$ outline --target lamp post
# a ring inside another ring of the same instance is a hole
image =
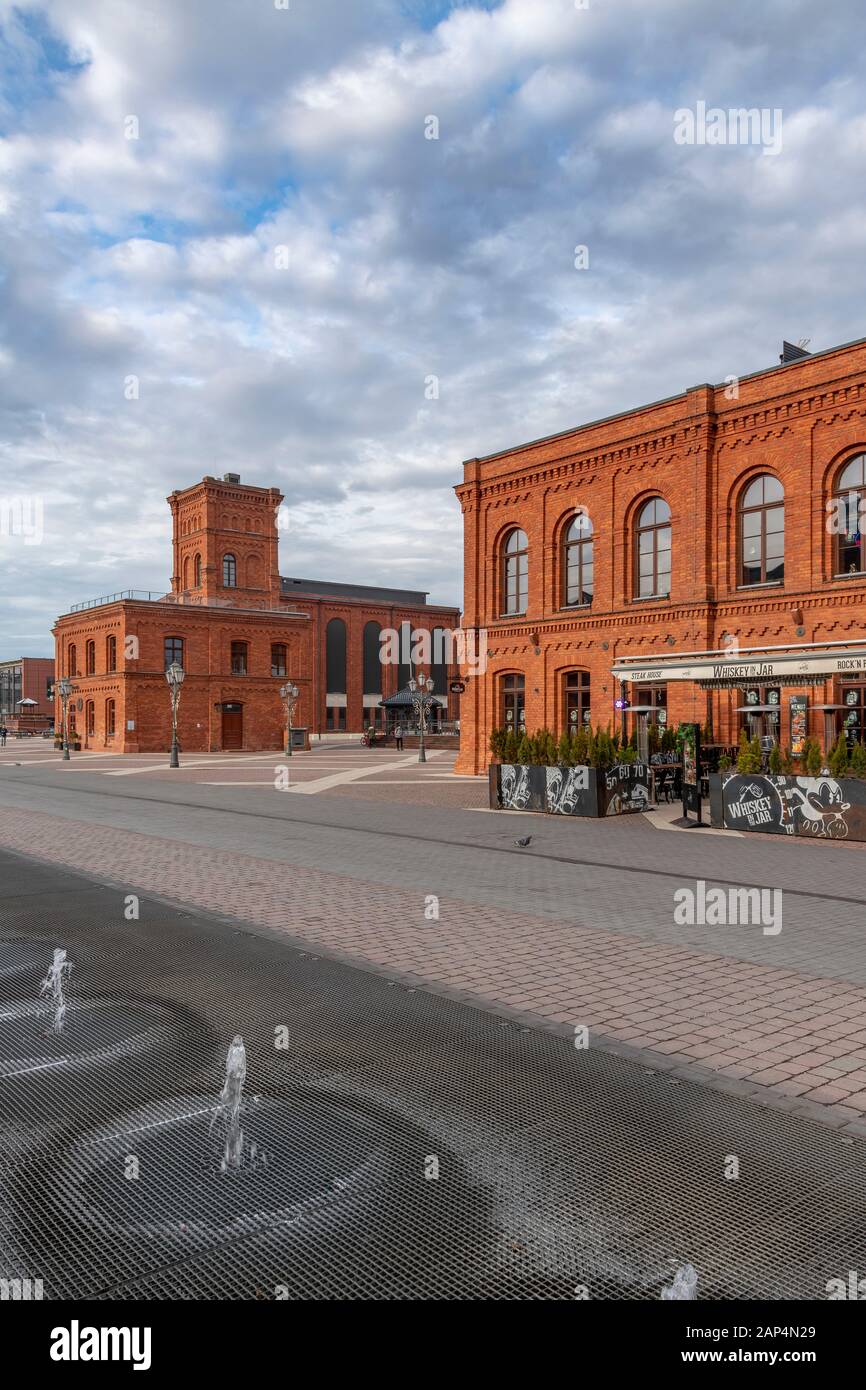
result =
[[[179,768],[177,731],[177,714],[182,684],[185,674],[182,666],[176,662],[171,662],[165,673],[170,692],[172,717],[172,739],[170,760],[169,767],[174,768]]]
[[[67,677],[63,677],[58,680],[57,688],[60,696],[62,709],[62,742],[63,746],[62,759],[69,760],[70,756],[68,736],[68,705],[74,688],[71,681]]]
[[[429,676],[426,680],[422,677],[417,681],[412,677],[407,684],[411,697],[414,711],[419,724],[419,762],[426,762],[426,755],[424,743],[424,736],[427,712],[432,702],[433,680]]]
[[[300,692],[298,687],[293,681],[289,681],[281,687],[279,692],[286,705],[287,737],[287,747],[286,756],[292,756],[292,717],[294,708]]]

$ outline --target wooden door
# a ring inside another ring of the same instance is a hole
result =
[[[226,750],[243,749],[243,713],[241,705],[232,707],[224,707],[222,711],[222,748]]]

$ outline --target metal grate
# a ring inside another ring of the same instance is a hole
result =
[[[866,1167],[863,1142],[739,1098],[646,1069],[595,1049],[579,1053],[569,1042],[314,955],[305,947],[141,898],[141,920],[126,922],[120,891],[86,884],[74,875],[0,854],[0,1278],[43,1278],[46,1297],[211,1298],[429,1298],[572,1299],[579,1284],[594,1298],[652,1299],[686,1259],[697,1266],[702,1298],[823,1298],[827,1281],[866,1267]],[[210,1131],[229,1041],[238,1032],[246,1041],[245,1167],[221,1173],[219,1137]],[[64,1032],[54,1036],[39,986],[55,946],[64,946],[73,965]],[[740,1180],[723,1178],[728,1154],[739,1158]],[[430,1158],[438,1159],[438,1179],[424,1176]],[[287,1048],[275,1046],[279,1028],[287,1029]]]

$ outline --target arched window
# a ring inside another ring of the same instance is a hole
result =
[[[579,511],[565,531],[563,559],[563,604],[568,605],[585,605],[592,603],[594,584],[593,544],[593,527],[588,515]]]
[[[836,553],[834,557],[834,572],[838,575],[866,572],[866,551],[860,525],[861,507],[866,507],[866,454],[860,454],[848,461],[839,473],[834,490],[836,543]]]
[[[503,613],[507,615],[525,614],[528,598],[528,542],[525,532],[516,527],[507,535],[503,549]]]
[[[326,631],[326,693],[346,694],[346,624],[341,618],[333,618],[328,623]]]
[[[109,635],[106,639],[106,672],[114,672],[117,668],[117,640],[115,635]]]
[[[95,674],[95,640],[88,640],[86,644],[86,674],[89,675]]]
[[[184,558],[183,565],[183,575],[182,586],[185,591],[190,587],[190,560],[188,556]]]
[[[507,730],[520,734],[525,731],[525,678],[522,674],[510,673],[501,676],[500,694],[502,714],[502,723]]]
[[[107,699],[105,706],[105,733],[107,738],[113,737],[116,729],[116,707],[114,699]]]
[[[235,554],[228,553],[223,556],[223,587],[230,588],[236,587],[237,583],[237,564]]]
[[[272,677],[285,677],[287,672],[287,649],[285,644],[275,643],[271,645],[271,673]]]
[[[778,479],[771,475],[761,475],[753,480],[744,491],[740,501],[740,535],[741,551],[740,584],[746,586],[767,583],[782,583],[784,576],[784,490]]]
[[[85,707],[85,728],[87,737],[90,738],[94,736],[95,732],[95,705],[93,701],[87,701]]]
[[[194,558],[194,587],[197,588],[201,586],[201,556],[197,553]]]
[[[67,657],[67,676],[72,677],[77,676],[77,649],[75,644],[70,644],[68,648]]]
[[[644,504],[638,515],[636,535],[636,593],[641,598],[669,596],[671,581],[671,541],[670,508],[663,498],[655,497]]]
[[[433,627],[432,632],[430,675],[434,683],[433,694],[447,696],[448,690],[448,676],[449,634],[447,630],[441,627]]]
[[[380,645],[380,625],[374,621],[370,621],[365,624],[363,635],[363,694],[372,695],[382,695],[382,675]]]
[[[573,732],[589,723],[591,715],[590,694],[590,672],[585,669],[565,672],[563,679],[563,709],[565,717],[565,726],[569,732]]]

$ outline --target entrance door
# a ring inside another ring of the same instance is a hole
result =
[[[243,749],[243,712],[241,704],[224,704],[222,711],[222,748],[226,750]]]

